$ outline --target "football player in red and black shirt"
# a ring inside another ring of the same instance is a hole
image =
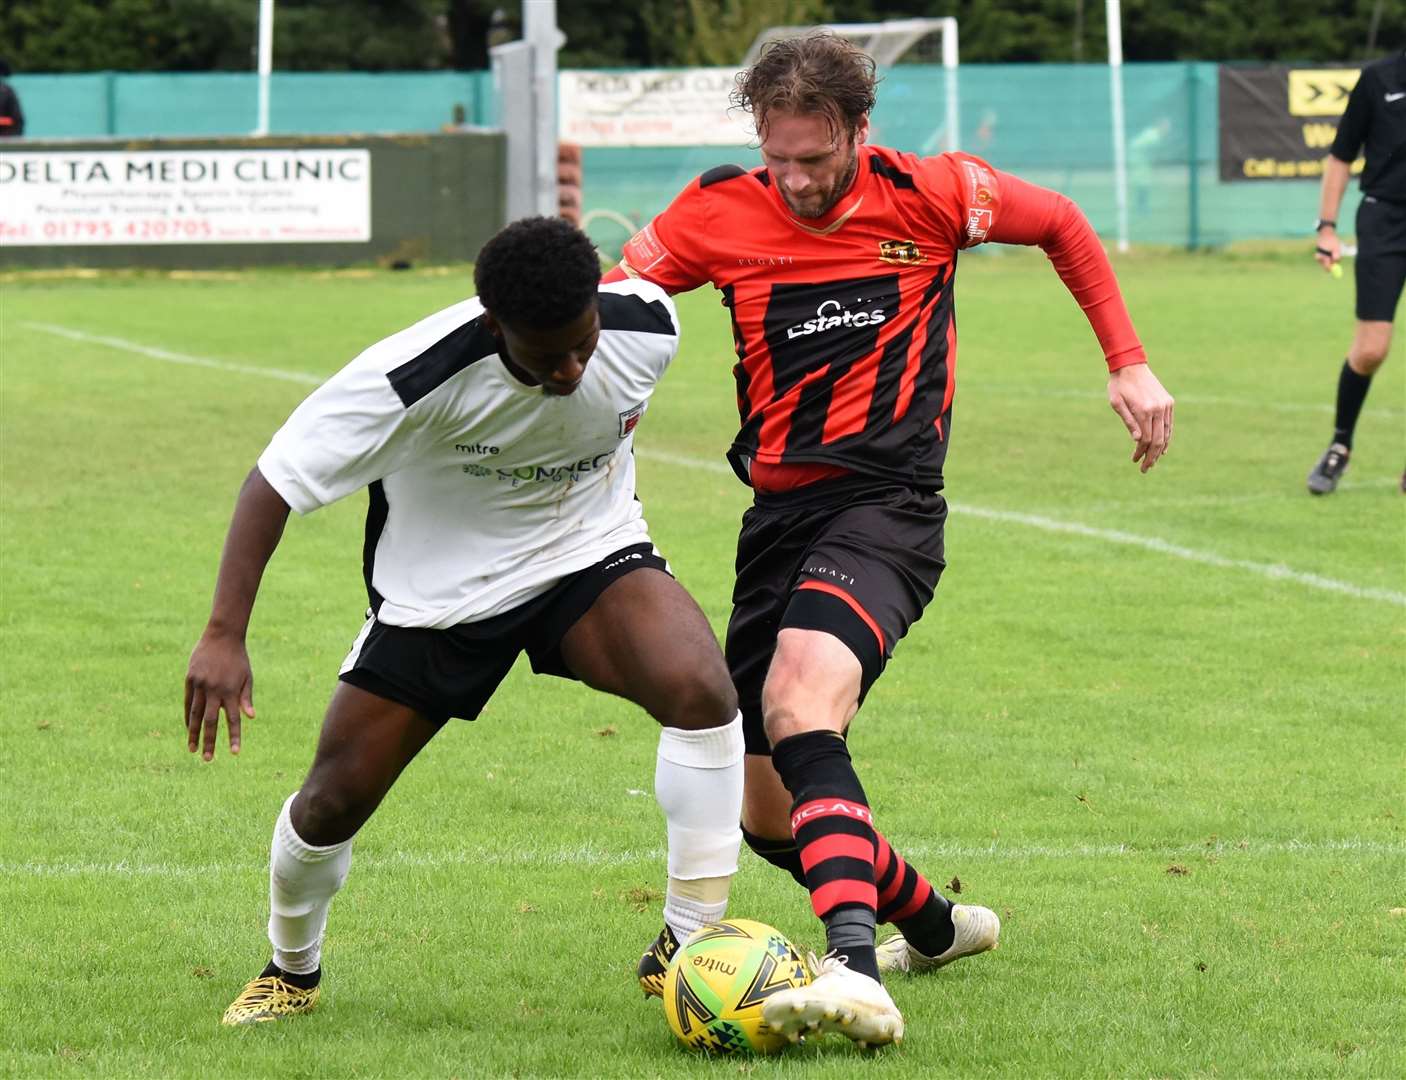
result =
[[[953,311],[953,277],[959,251],[985,241],[1041,246],[1084,311],[1100,343],[1109,371],[1108,398],[1136,443],[1132,458],[1146,471],[1164,454],[1172,433],[1173,401],[1150,370],[1098,237],[1074,203],[960,152],[927,158],[867,144],[875,81],[873,60],[845,40],[823,32],[773,43],[739,80],[734,100],[755,119],[764,165],[750,171],[727,165],[702,174],[625,247],[621,264],[606,277],[640,276],[679,293],[711,282],[730,311],[738,360],[734,368],[741,425],[728,457],[756,495],[742,526],[726,655],[741,698],[748,755],[743,829],[752,849],[808,887],[830,949],[812,986],[776,994],[765,1005],[766,1021],[792,1035],[833,1029],[870,1045],[901,1039],[903,1020],[881,982],[882,972],[930,970],[996,945],[1000,920],[983,906],[949,904],[878,832],[844,740],[848,727],[895,646],[930,601],[943,568],[943,465],[951,433],[957,343]],[[902,932],[876,948],[875,922],[893,922]]]

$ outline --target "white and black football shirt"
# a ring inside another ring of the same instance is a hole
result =
[[[363,562],[368,591],[379,621],[401,627],[445,628],[498,615],[542,594],[556,582],[623,547],[650,540],[634,488],[633,430],[678,346],[678,320],[673,302],[659,286],[634,280],[600,286],[600,338],[576,392],[552,397],[519,381],[503,366],[495,340],[482,325],[482,304],[475,298],[456,304],[370,347],[306,398],[277,433],[257,463],[264,477],[294,510],[303,515],[367,486],[370,491]]]

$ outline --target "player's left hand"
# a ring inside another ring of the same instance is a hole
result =
[[[1109,375],[1108,390],[1110,405],[1123,421],[1135,445],[1132,462],[1141,462],[1141,472],[1146,473],[1167,450],[1172,436],[1174,400],[1144,362],[1117,369]]]

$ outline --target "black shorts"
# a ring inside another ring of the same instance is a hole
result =
[[[1355,264],[1356,299],[1356,316],[1359,320],[1392,322],[1406,279],[1406,202],[1390,202],[1366,195],[1358,208],[1356,220],[1358,251]]]
[[[759,493],[744,516],[738,543],[733,609],[727,632],[726,659],[739,695],[747,753],[770,754],[761,711],[762,689],[781,628],[817,629],[833,634],[848,646],[862,664],[860,702],[883,669],[894,648],[930,602],[945,564],[942,533],[948,509],[942,495],[871,477],[826,481],[780,494]]]
[[[415,709],[439,726],[451,717],[475,719],[522,652],[527,651],[534,672],[575,679],[561,655],[560,644],[567,631],[586,613],[609,584],[635,570],[650,568],[668,571],[667,564],[648,542],[620,549],[594,565],[566,577],[543,594],[502,615],[445,629],[406,628],[387,625],[370,616],[344,664],[339,678],[359,688]]]

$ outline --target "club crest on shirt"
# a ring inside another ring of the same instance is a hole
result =
[[[642,402],[625,411],[619,413],[619,438],[624,439],[632,433],[645,411],[647,405]]]
[[[885,240],[879,242],[880,260],[886,263],[897,265],[916,265],[925,261],[926,256],[913,240]]]

